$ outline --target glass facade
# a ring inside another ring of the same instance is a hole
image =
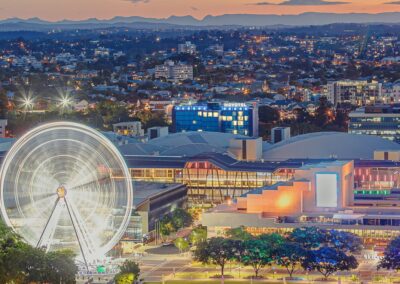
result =
[[[386,139],[400,143],[400,114],[387,116],[388,115],[373,114],[375,115],[368,114],[364,116],[359,114],[352,116],[350,113],[349,133],[358,134],[374,135],[379,136]]]
[[[168,183],[181,183],[186,185],[188,189],[188,194],[191,202],[220,202],[230,198],[235,198],[251,190],[276,184],[278,182],[291,180],[297,168],[278,168],[274,170],[226,168],[222,168],[211,161],[203,160],[192,160],[185,163],[179,168],[131,168],[131,174],[134,180],[141,181]],[[355,201],[369,200],[373,203],[379,201],[382,207],[382,200],[388,200],[390,206],[394,205],[393,201],[400,201],[400,165],[397,163],[390,163],[383,165],[366,161],[359,161],[355,164],[354,173],[354,197]]]
[[[266,171],[224,170],[208,161],[192,161],[185,164],[184,168],[180,169],[166,168],[139,168],[131,169],[131,173],[134,180],[139,181],[170,183],[181,183],[187,185],[189,198],[192,203],[216,202],[219,203],[227,199],[233,199],[251,190],[262,187],[272,185],[281,181],[287,181],[293,178],[294,169],[281,168],[273,172]]]
[[[289,169],[280,169],[274,172],[252,171],[234,171],[224,170],[207,161],[199,161],[197,162],[188,162],[185,167],[183,174],[183,181],[189,187],[188,195],[192,202],[220,202],[229,199],[233,199],[254,189],[275,184],[276,183],[282,181],[286,181],[292,178],[295,170]]]
[[[220,132],[245,135],[248,136],[255,136],[258,132],[254,129],[259,126],[254,121],[258,122],[257,115],[258,111],[255,107],[244,104],[231,104],[209,103],[205,105],[189,105],[175,106],[172,115],[174,132],[193,131],[201,131]]]
[[[355,189],[357,193],[370,194],[388,194],[392,189],[396,189],[400,188],[400,168],[396,167],[361,167],[359,168],[355,168],[354,181],[355,185]]]

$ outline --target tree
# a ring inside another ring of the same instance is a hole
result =
[[[57,251],[47,253],[46,256],[48,280],[47,282],[51,283],[55,283],[74,284],[75,282],[75,277],[78,271],[75,262],[75,255],[72,251],[68,250],[63,250]]]
[[[183,209],[177,208],[172,213],[172,222],[175,229],[175,230],[179,230],[178,229],[190,226],[193,222],[193,219],[191,215],[187,211]]]
[[[290,277],[291,279],[296,266],[301,264],[305,256],[305,250],[298,243],[292,242],[286,239],[285,240],[280,246],[279,246],[275,260],[278,265],[285,267]]]
[[[259,118],[260,122],[269,123],[274,123],[280,120],[280,114],[278,110],[274,108],[267,106],[260,106],[259,109]]]
[[[303,268],[309,270],[315,270],[322,274],[326,281],[329,277],[329,276],[338,271],[350,270],[358,267],[358,263],[356,259],[353,255],[348,255],[344,252],[339,250],[332,247],[326,247],[324,246],[316,250],[312,250],[307,252],[305,257],[302,263]]]
[[[225,233],[226,236],[231,239],[236,240],[243,240],[241,241],[252,239],[253,237],[251,234],[247,232],[245,228],[242,226],[240,227],[228,229]]]
[[[75,283],[75,276],[78,270],[74,262],[75,255],[70,251],[58,251],[46,253],[43,249],[34,248],[22,241],[20,237],[9,228],[0,222],[0,283],[52,283],[71,284]]]
[[[180,253],[181,253],[186,250],[189,246],[189,245],[188,241],[181,237],[180,237],[176,239],[175,238],[174,245],[179,249]]]
[[[279,247],[284,240],[283,237],[278,234],[272,233],[274,234],[263,234],[257,237],[246,238],[243,242],[243,247],[242,252],[240,256],[240,260],[243,264],[252,266],[254,270],[256,278],[258,276],[259,270],[265,266],[272,263],[276,257],[277,251]]]
[[[36,249],[27,245],[23,250],[17,250],[14,255],[16,262],[15,261],[16,267],[24,268],[24,281],[31,283],[31,282],[36,283],[41,283],[45,282],[49,278],[47,274],[48,270],[45,252],[41,249]]]
[[[165,215],[161,218],[160,223],[160,234],[163,236],[168,236],[173,232],[175,232],[175,230],[174,226],[172,222],[172,217],[169,215]]]
[[[135,280],[135,277],[133,273],[120,273],[116,275],[114,279],[116,284],[133,284]]]
[[[327,230],[328,240],[331,246],[346,253],[357,253],[361,251],[362,249],[362,243],[360,238],[352,233],[343,231],[331,230]]]
[[[349,118],[348,114],[346,111],[337,109],[339,110],[336,111],[336,116],[334,121],[335,125],[336,125],[346,131],[347,131],[347,125]]]
[[[385,269],[392,269],[396,270],[396,271],[400,269],[400,252],[399,254],[400,248],[400,237],[397,237],[391,241],[387,247],[384,252],[384,257],[380,260],[378,265],[378,269],[384,268]]]
[[[256,239],[248,239],[243,242],[243,252],[241,255],[241,261],[244,265],[248,265],[252,267],[254,271],[256,279],[258,278],[259,270],[273,261],[273,251],[271,248],[270,244],[265,242],[258,238]]]
[[[140,269],[138,264],[136,262],[129,260],[125,260],[123,264],[119,266],[119,268],[120,272],[115,275],[114,279],[117,284],[128,284],[134,283],[134,281],[138,279],[140,273]]]
[[[160,221],[160,231],[161,235],[166,236],[171,235],[169,234],[173,233],[182,228],[190,226],[193,222],[193,219],[191,215],[187,211],[183,209],[177,208],[171,213],[163,216]]]
[[[360,238],[353,234],[348,232],[342,232],[334,230],[327,230],[314,227],[310,227],[308,228],[300,228],[296,229],[290,234],[289,239],[299,244],[306,252],[301,262],[302,268],[309,270],[315,270],[322,274],[326,280],[332,273],[338,271],[349,270],[357,268],[358,264],[357,260],[352,254],[360,251],[362,246]]]
[[[142,110],[137,112],[135,116],[137,118],[136,119],[140,120],[142,124],[144,129],[147,129],[151,127],[158,126],[168,126],[167,119],[166,121],[165,113],[161,112],[152,112],[148,110]]]
[[[299,123],[304,123],[309,121],[310,117],[307,111],[303,108],[298,108],[294,110],[293,111],[294,115],[295,113],[296,118],[296,122]]]
[[[24,250],[30,247],[23,243],[20,237],[16,234],[8,227],[4,223],[0,222],[0,283],[9,283],[18,279],[23,280],[24,278],[24,265],[25,255]]]
[[[191,233],[189,237],[190,242],[194,245],[196,245],[199,243],[204,242],[207,238],[207,228],[203,226],[199,226],[195,228],[194,228]]]
[[[324,127],[331,123],[334,117],[332,109],[328,106],[328,101],[326,97],[322,96],[319,100],[319,106],[316,111],[315,121],[316,125],[320,127]]]
[[[224,270],[227,263],[232,260],[236,257],[239,251],[237,241],[232,240],[220,237],[215,237],[207,240],[199,244],[196,249],[194,253],[194,259],[205,264],[211,263],[219,266],[220,268],[222,279],[224,276]]]
[[[8,101],[8,99],[4,91],[5,90],[0,90],[0,119],[2,119],[6,118],[7,113],[8,109],[7,105]]]
[[[315,227],[305,227],[303,228],[297,228],[294,230],[292,232],[288,237],[289,240],[293,242],[297,243],[303,247],[304,248],[308,250],[315,248],[318,248],[321,244],[322,243],[326,241],[325,238],[326,236],[323,230],[319,228]]]

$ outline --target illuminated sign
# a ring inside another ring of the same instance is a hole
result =
[[[316,207],[329,207],[333,208],[338,206],[338,175],[335,173],[317,173],[316,176]]]

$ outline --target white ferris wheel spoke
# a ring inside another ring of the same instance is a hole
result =
[[[85,262],[92,261],[96,259],[96,248],[91,237],[91,233],[87,230],[86,225],[79,212],[75,207],[74,203],[65,197],[65,203],[72,222],[81,251],[84,258]]]
[[[49,250],[68,248],[89,261],[96,259],[101,255],[105,255],[118,242],[128,225],[132,206],[133,191],[129,171],[124,160],[112,142],[95,130],[80,124],[69,122],[56,122],[40,126],[32,130],[15,142],[3,160],[3,164],[0,170],[0,208],[3,220],[32,245],[44,246]],[[121,179],[114,179],[113,173],[117,173]],[[59,194],[59,189],[64,189],[64,194]]]
[[[37,245],[37,247],[45,247],[47,252],[49,250],[53,240],[54,236],[61,214],[62,208],[64,206],[58,197],[57,199],[50,214],[49,218],[39,238]]]

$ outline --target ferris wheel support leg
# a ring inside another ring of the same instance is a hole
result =
[[[66,199],[64,199],[65,204],[72,223],[75,234],[77,239],[82,256],[87,270],[89,273],[89,268],[87,260],[82,246],[81,241],[78,234],[75,222],[73,217],[72,216],[70,208],[68,203]]]
[[[75,235],[78,241],[79,246],[79,250],[80,248],[82,255],[84,263],[85,262],[86,269],[89,273],[89,267],[88,263],[86,259],[85,253],[84,253],[80,238],[79,237],[78,232],[76,229],[76,227],[74,219],[72,216],[71,211],[69,207],[68,203],[66,199],[64,199],[65,205],[66,205],[69,217],[71,218],[72,226],[74,229]]]
[[[36,247],[39,248],[43,239],[45,232],[46,232],[52,218],[56,208],[57,208],[58,203],[60,199],[61,198],[57,198],[53,207],[50,215],[43,230],[39,239]]]

